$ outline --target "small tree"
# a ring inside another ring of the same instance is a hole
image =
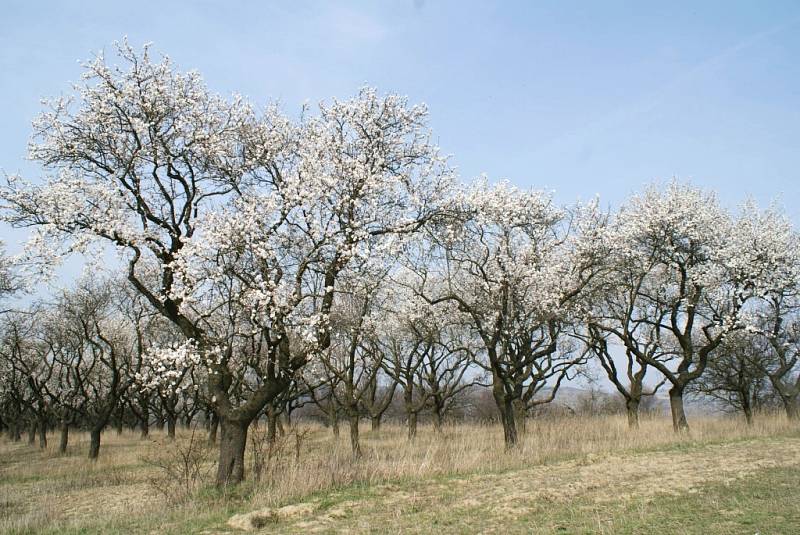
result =
[[[768,351],[763,340],[746,331],[737,331],[728,335],[703,374],[696,382],[690,385],[690,389],[715,400],[726,410],[733,410],[743,414],[748,425],[752,424],[754,411],[762,406],[765,399],[769,397],[769,380],[764,371],[764,358]]]

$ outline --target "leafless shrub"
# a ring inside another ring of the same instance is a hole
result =
[[[153,474],[148,477],[148,482],[152,488],[164,497],[168,503],[173,505],[185,502],[195,494],[202,486],[208,482],[213,466],[213,451],[203,436],[198,435],[194,427],[188,438],[184,439],[165,441],[159,441],[157,448],[141,459],[145,464],[155,469]]]

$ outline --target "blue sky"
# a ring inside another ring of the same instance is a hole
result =
[[[150,41],[183,69],[198,69],[215,91],[226,94],[239,91],[259,103],[278,98],[290,112],[306,101],[350,96],[364,83],[429,104],[433,131],[444,151],[451,154],[465,181],[485,171],[491,179],[506,178],[520,186],[553,189],[562,203],[599,194],[604,203],[615,206],[648,181],[675,176],[717,189],[726,203],[734,205],[750,194],[764,204],[778,195],[796,223],[800,217],[800,2],[486,2],[402,0],[378,2],[147,2],[9,2],[0,6],[0,98],[3,122],[0,131],[0,169],[36,177],[39,170],[24,158],[31,120],[40,109],[39,98],[70,91],[68,82],[80,76],[78,61],[125,35],[136,45]],[[11,244],[22,235],[2,226],[2,233]]]

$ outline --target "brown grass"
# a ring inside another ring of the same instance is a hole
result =
[[[502,473],[571,460],[577,463],[591,463],[600,458],[653,450],[667,450],[701,444],[729,443],[749,439],[798,435],[798,429],[780,415],[762,415],[751,428],[738,419],[706,417],[693,420],[690,434],[675,435],[667,418],[643,418],[639,431],[629,431],[624,417],[614,416],[551,419],[531,421],[518,449],[506,453],[501,431],[497,426],[461,425],[447,427],[440,434],[422,425],[416,440],[408,443],[401,425],[385,425],[379,432],[362,432],[364,458],[355,462],[351,457],[345,427],[338,441],[321,426],[300,424],[307,433],[298,459],[290,436],[270,463],[259,483],[249,482],[224,495],[207,488],[177,506],[168,504],[150,482],[159,475],[158,469],[143,460],[154,455],[168,455],[172,447],[160,437],[142,442],[134,433],[105,432],[100,458],[95,464],[85,458],[89,439],[76,432],[67,456],[58,455],[53,444],[46,452],[22,443],[0,443],[0,532],[74,531],[187,531],[204,526],[217,526],[233,512],[279,506],[308,499],[322,500],[326,493],[354,487],[362,488],[449,476]],[[190,431],[180,431],[179,440],[187,440]]]

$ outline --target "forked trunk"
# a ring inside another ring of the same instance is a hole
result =
[[[249,423],[246,423],[220,418],[221,430],[219,452],[219,462],[216,482],[218,487],[239,484],[244,478],[244,459]]]
[[[689,428],[685,412],[683,396],[683,387],[674,386],[669,392],[671,413],[672,415],[673,428],[676,433],[688,432]]]

